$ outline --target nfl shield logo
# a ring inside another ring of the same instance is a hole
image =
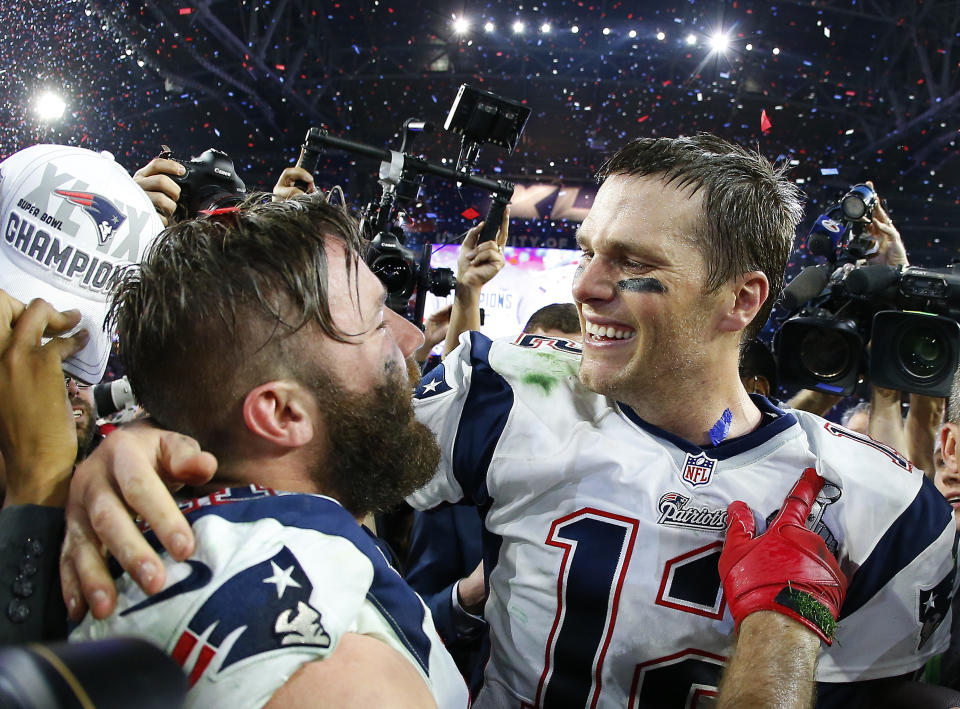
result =
[[[695,455],[688,453],[686,457],[682,477],[685,482],[692,486],[697,486],[709,484],[716,464],[716,461],[708,457],[702,453]]]

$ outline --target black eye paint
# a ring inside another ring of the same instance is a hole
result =
[[[618,290],[625,292],[650,293],[665,294],[668,290],[658,279],[650,277],[639,277],[637,278],[626,279],[618,281],[616,285]]]

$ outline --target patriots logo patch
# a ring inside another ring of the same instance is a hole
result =
[[[441,363],[425,375],[421,380],[415,390],[414,394],[414,398],[420,400],[426,399],[453,389],[446,383],[444,365]]]
[[[687,453],[682,473],[682,478],[685,482],[694,487],[710,484],[717,461],[710,458],[702,452],[696,455]]]
[[[329,648],[332,640],[321,623],[321,614],[309,604],[313,586],[293,554],[285,545],[277,554],[236,574],[227,580],[206,600],[189,621],[170,654],[189,675],[189,686],[194,686],[204,673],[214,675],[239,662],[286,646],[295,645]]]
[[[99,245],[103,246],[110,242],[117,231],[126,220],[126,216],[109,200],[103,196],[88,192],[83,192],[63,190],[55,190],[55,194],[65,198],[71,203],[82,208],[85,213],[92,219],[97,228]]]
[[[951,571],[942,581],[932,588],[928,589],[920,589],[918,604],[918,619],[921,624],[921,628],[918,649],[922,649],[932,636],[944,619],[951,606],[953,586],[955,571]]]

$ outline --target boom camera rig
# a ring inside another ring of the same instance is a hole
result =
[[[774,336],[781,381],[803,388],[845,396],[851,394],[864,374],[877,386],[938,397],[948,396],[960,355],[960,265],[929,269],[881,265],[858,265],[858,260],[877,251],[876,242],[863,232],[878,202],[876,194],[867,184],[855,185],[841,200],[817,220],[807,240],[812,255],[825,256],[828,262],[803,269],[784,290],[780,303],[792,313]]]
[[[435,164],[407,152],[417,136],[433,130],[433,125],[421,120],[409,119],[403,124],[404,136],[399,150],[386,150],[333,136],[322,128],[310,127],[303,144],[298,165],[312,173],[316,171],[319,157],[326,148],[334,148],[380,160],[379,179],[382,193],[379,200],[369,202],[362,211],[361,225],[373,236],[367,251],[366,262],[388,291],[388,306],[422,326],[426,292],[444,297],[454,289],[456,282],[451,269],[430,267],[432,244],[427,241],[419,251],[407,247],[401,223],[406,207],[418,198],[424,176],[430,174],[483,190],[491,194],[493,199],[477,241],[496,239],[506,206],[513,195],[514,184],[504,181],[496,181],[473,175],[480,149],[485,144],[492,144],[513,151],[524,128],[530,109],[497,95],[463,84],[444,123],[445,130],[462,135],[460,155],[454,169]],[[416,297],[411,314],[408,302],[415,293]]]

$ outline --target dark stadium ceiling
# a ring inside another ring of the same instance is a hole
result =
[[[520,145],[511,157],[487,147],[480,162],[516,179],[587,180],[608,152],[637,135],[671,135],[706,130],[794,162],[794,174],[815,204],[833,198],[850,183],[872,178],[893,207],[905,232],[932,244],[932,232],[960,241],[960,226],[954,226],[960,203],[960,160],[957,155],[960,102],[960,14],[956,0],[838,0],[618,2],[456,3],[396,1],[340,2],[208,0],[204,2],[147,0],[44,3],[34,0],[4,22],[6,28],[29,22],[31,31],[51,33],[62,24],[67,43],[51,62],[37,50],[38,77],[99,98],[98,111],[113,114],[97,121],[78,110],[71,127],[3,130],[2,154],[29,138],[80,140],[79,132],[104,148],[108,129],[131,170],[154,154],[162,141],[184,156],[213,145],[233,154],[249,181],[269,184],[281,165],[291,162],[308,126],[324,125],[336,134],[387,147],[404,119],[413,116],[441,123],[460,83],[468,82],[527,104],[533,111]],[[456,156],[456,140],[440,132],[417,147],[435,158]],[[730,46],[722,53],[711,49],[710,38],[725,32]],[[30,67],[7,71],[25,84]],[[469,30],[456,32],[454,19],[469,21]],[[69,47],[73,35],[87,37],[82,47]],[[773,126],[761,132],[762,110]],[[9,47],[19,39],[14,31],[3,43]]]

